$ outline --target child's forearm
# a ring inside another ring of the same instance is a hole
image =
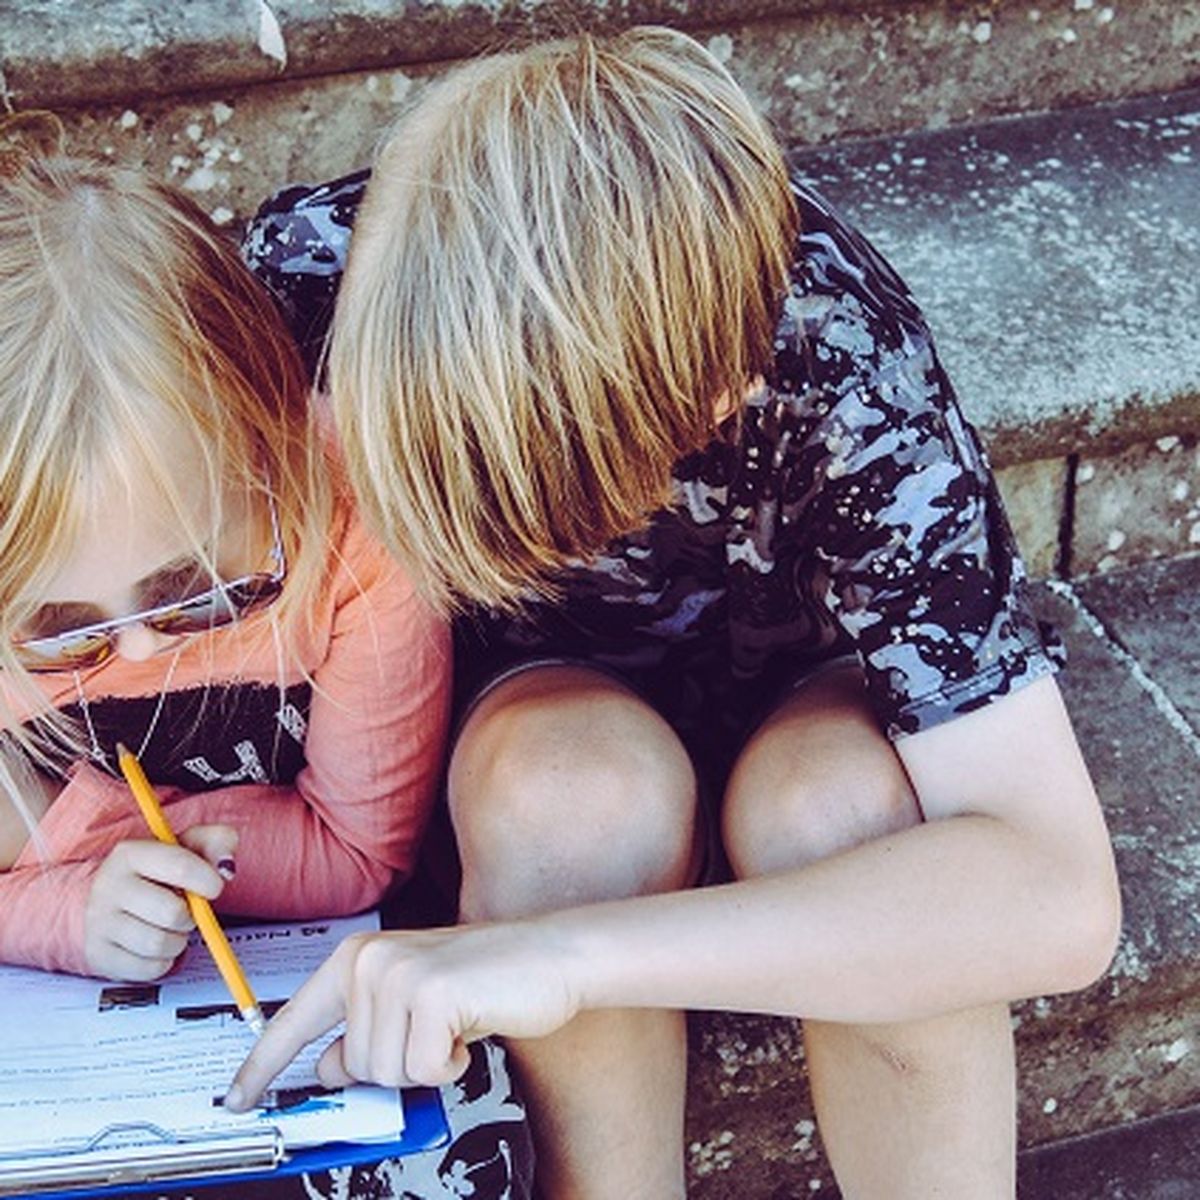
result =
[[[761,1011],[853,1023],[905,1021],[961,1008],[1082,985],[1101,970],[1112,948],[1116,907],[1102,831],[1054,851],[990,817],[964,816],[942,819],[796,871],[729,886],[598,904],[513,922],[410,933],[394,932],[349,939],[276,1017],[238,1075],[238,1107],[245,1107],[305,1043],[346,1019],[345,1038],[323,1061],[322,1076],[328,1084],[354,1078],[383,1083],[442,1084],[462,1071],[462,1043],[492,1033],[521,1038],[551,1034],[584,1008],[680,1007]]]
[[[1115,934],[1113,881],[1099,846],[1047,846],[991,817],[965,816],[935,821],[795,871],[723,887],[592,906],[539,917],[553,943],[568,947],[569,978],[583,1008],[650,1006],[761,1011],[853,1023],[909,1020],[959,1008],[1083,986],[1097,976],[1110,958]]]
[[[349,939],[280,1013],[237,1077],[247,1103],[305,1043],[345,1019],[346,1033],[335,1054],[327,1053],[327,1078],[441,1084],[462,1071],[462,1043],[491,1033],[530,1038],[554,1032],[583,1009],[647,1007],[751,1010],[851,1023],[902,1022],[992,1002],[1083,986],[1102,972],[1114,947],[1120,908],[1111,851],[1101,812],[1052,682],[898,747],[927,822],[805,867],[723,887],[614,901],[506,923]]]

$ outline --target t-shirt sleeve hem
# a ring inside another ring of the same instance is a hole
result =
[[[888,737],[894,741],[934,728],[969,712],[977,710],[1042,678],[1055,675],[1061,666],[1041,650],[1025,654],[1019,658],[996,663],[968,679],[960,680],[911,700],[898,710],[887,728]]]

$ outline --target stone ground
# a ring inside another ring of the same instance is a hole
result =
[[[234,161],[233,176],[252,172],[253,158],[270,152],[267,121],[272,112],[296,132],[310,115],[336,128],[316,157],[367,150],[360,102],[387,104],[450,61],[509,44],[511,39],[666,22],[689,30],[727,63],[787,138],[813,143],[915,127],[934,127],[1194,86],[1200,73],[1200,7],[1176,0],[209,0],[165,5],[158,0],[0,0],[0,97],[19,109],[115,106],[112,114],[95,116],[113,138],[139,140],[147,135],[161,145],[163,125],[178,134],[177,151],[193,149],[181,108],[204,93],[239,111],[244,100],[255,110],[257,131],[245,142],[255,153]],[[337,173],[329,160],[314,161],[314,146],[300,151],[319,179]],[[237,209],[235,194],[219,189],[213,199]],[[120,120],[126,110],[146,119],[136,128]],[[274,168],[265,181],[273,185],[286,177]]]
[[[1025,1154],[1020,1164],[1019,1193],[1021,1200],[1193,1200],[1200,1195],[1200,1108],[1193,1108],[1165,1116],[1135,1123],[1120,1129],[1076,1139]]]

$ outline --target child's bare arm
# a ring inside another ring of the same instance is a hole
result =
[[[1109,844],[1097,801],[1053,680],[1047,678],[982,710],[901,742],[899,750],[926,811],[927,823],[798,870],[723,887],[597,905],[506,925],[420,935],[386,935],[352,944],[332,960],[282,1014],[238,1076],[248,1096],[256,1094],[304,1041],[348,1015],[347,1037],[325,1062],[328,1076],[437,1082],[456,1074],[462,1041],[492,1033],[528,1036],[551,1031],[580,1009],[631,1006],[751,1010],[857,1023],[904,1021],[988,1002],[1080,987],[1097,976],[1111,956],[1119,920],[1119,901]]]
[[[928,819],[924,824],[793,872],[688,896],[645,900],[646,921],[626,931],[604,919],[566,918],[586,944],[585,964],[616,962],[582,982],[585,1006],[658,1003],[787,1013],[853,1023],[909,1020],[983,1003],[1081,987],[1095,978],[1110,959],[1119,925],[1119,898],[1109,842],[1098,803],[1053,680],[1044,679],[984,709],[903,741],[897,746]],[[627,951],[616,938],[634,939]]]

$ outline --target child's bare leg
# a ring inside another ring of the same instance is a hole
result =
[[[909,1024],[856,1026],[810,1021],[804,1027],[810,1078],[822,1138],[846,1200],[1011,1200],[1015,1189],[1015,1098],[1013,1055],[1007,1005],[996,1005]],[[724,820],[726,842],[736,874],[744,878],[807,864],[868,840],[915,825],[922,818],[901,763],[871,716],[857,669],[849,668],[820,677],[780,707],[751,740],[735,768],[727,793]]]
[[[687,883],[692,872],[695,783],[689,759],[670,728],[641,701],[602,674],[574,668],[556,667],[527,670],[486,696],[465,727],[452,757],[449,781],[450,804],[463,863],[462,920],[475,921],[520,916],[585,902],[675,889]],[[539,1158],[538,1183],[547,1200],[671,1200],[684,1195],[682,1156],[686,1049],[682,1014],[666,1011],[609,1010],[584,1014],[552,1037],[509,1044],[529,1097]]]

